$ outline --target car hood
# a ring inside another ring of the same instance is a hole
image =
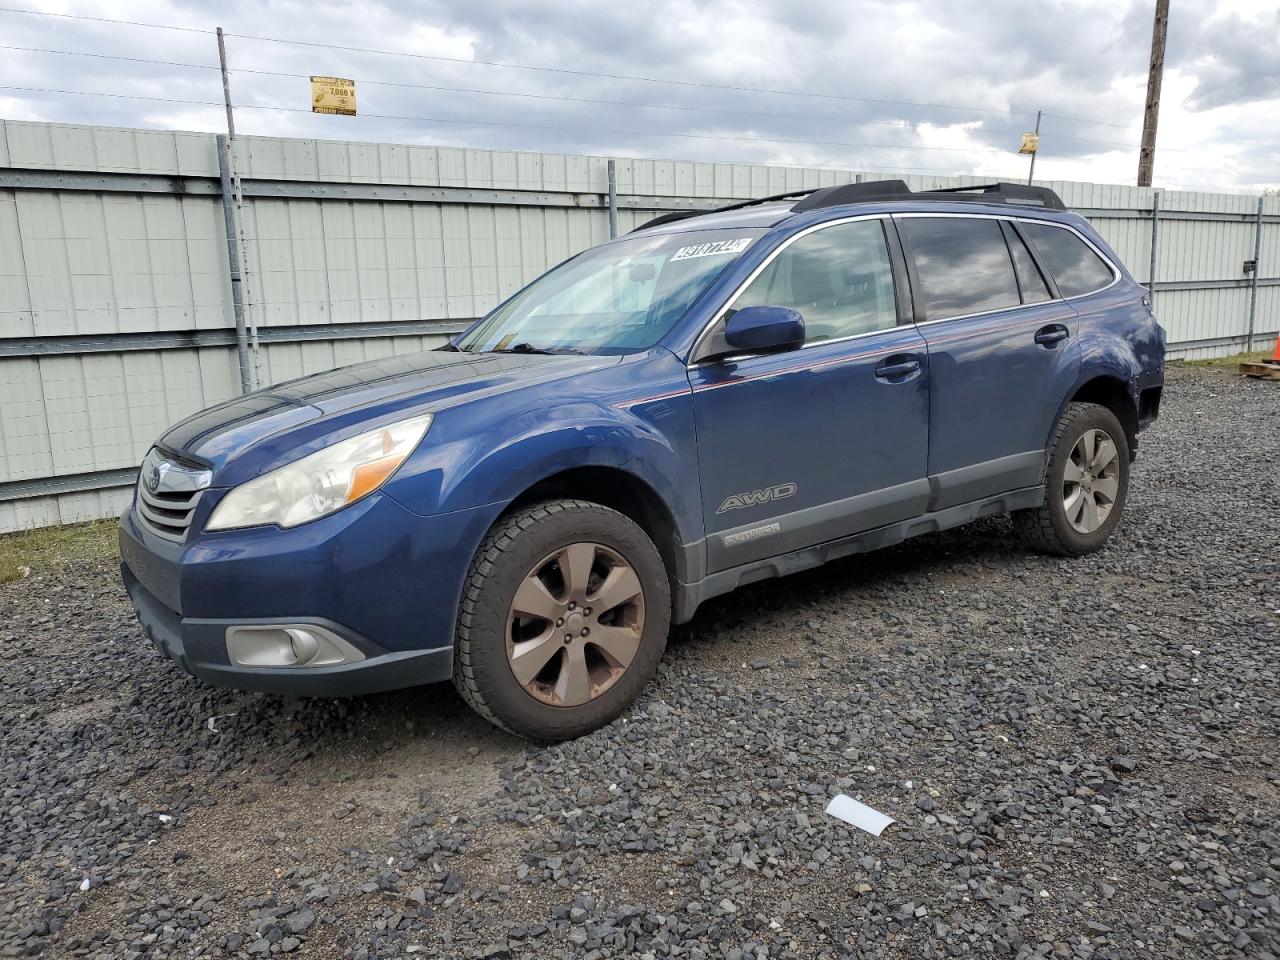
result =
[[[400,408],[431,411],[482,395],[559,377],[618,362],[619,357],[527,354],[476,354],[435,350],[378,359],[286,382],[206,409],[174,425],[156,444],[172,454],[217,469],[253,446],[321,419],[332,420],[335,428],[349,424],[352,414],[364,412],[371,417]]]

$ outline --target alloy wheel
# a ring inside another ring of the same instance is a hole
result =
[[[635,570],[619,553],[598,543],[580,542],[563,547],[544,558],[524,577],[512,601],[507,621],[507,660],[518,683],[534,698],[551,706],[575,707],[597,698],[617,682],[634,660],[644,634],[644,592]]]
[[[1077,441],[1068,458],[1064,471],[1062,494],[1065,514],[1070,525],[1079,533],[1092,534],[1102,527],[1113,509],[1119,492],[1120,466],[1116,444],[1105,430],[1094,428],[1085,431]]]

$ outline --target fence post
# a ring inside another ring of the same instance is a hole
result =
[[[617,200],[616,177],[616,163],[614,159],[609,159],[607,163],[608,189],[608,200],[609,238],[614,240],[617,236]]]
[[[228,153],[228,137],[218,133],[216,140],[221,187],[221,196],[227,245],[228,267],[230,279],[241,387],[242,395],[252,391],[252,373],[244,311],[241,270],[234,210],[234,200]]]
[[[1148,289],[1153,311],[1155,307],[1155,288],[1158,258],[1159,223],[1160,191],[1153,191],[1152,208],[1152,219]]]
[[[1259,196],[1257,202],[1257,209],[1254,250],[1254,268],[1252,272],[1252,278],[1246,344],[1246,352],[1252,352],[1254,344],[1254,339],[1259,283],[1259,276],[1261,269],[1261,243],[1265,202],[1265,196]]]

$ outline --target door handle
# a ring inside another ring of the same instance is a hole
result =
[[[894,381],[912,375],[919,371],[920,365],[919,360],[900,356],[887,358],[875,368],[875,375],[877,379],[884,381]]]
[[[1069,337],[1069,330],[1062,324],[1053,324],[1044,327],[1036,332],[1034,339],[1037,344],[1050,348]]]

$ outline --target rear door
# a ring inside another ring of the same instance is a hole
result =
[[[928,499],[927,465],[929,377],[925,341],[911,322],[903,260],[890,223],[883,218],[865,217],[823,225],[798,235],[763,266],[706,332],[695,352],[689,373],[694,399],[709,571],[713,571],[784,553],[923,513]],[[802,348],[782,353],[698,359],[721,352],[723,320],[735,309],[752,305],[782,305],[797,310],[805,319],[807,340]]]
[[[911,270],[920,328],[927,341],[931,374],[929,472],[935,487],[933,510],[1041,483],[1046,444],[1061,401],[1075,383],[1080,365],[1076,314],[1041,273],[1023,241],[1005,218],[969,215],[903,214],[896,216]]]

